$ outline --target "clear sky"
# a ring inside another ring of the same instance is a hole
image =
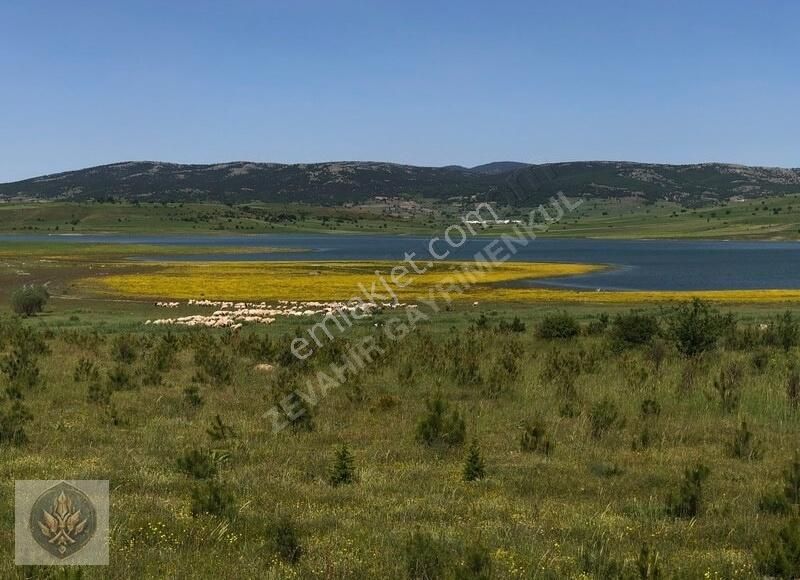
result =
[[[121,160],[155,160],[202,163],[236,160],[303,162],[331,160],[383,160],[425,165],[478,164],[500,159],[536,162],[587,159],[616,159],[664,162],[720,161],[800,167],[800,45],[797,40],[800,2],[790,1],[451,1],[201,1],[5,1],[0,4],[0,182]]]

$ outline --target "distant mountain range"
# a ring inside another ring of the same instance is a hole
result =
[[[688,205],[699,205],[739,196],[746,198],[800,192],[800,169],[756,167],[717,163],[673,165],[624,162],[592,161],[536,164],[502,161],[469,168],[460,166],[424,167],[381,162],[332,162],[308,164],[287,164],[244,162],[197,165],[137,161],[112,164],[48,175],[0,185],[0,199],[97,200],[110,198],[145,201],[220,201],[224,202],[293,201],[329,205],[362,201],[378,196],[413,196],[440,199],[479,199],[504,201],[517,205],[540,203],[561,190],[567,195],[604,198],[637,196],[650,200],[673,200]]]

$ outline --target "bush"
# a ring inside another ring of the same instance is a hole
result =
[[[355,473],[354,458],[347,445],[343,445],[335,452],[334,462],[328,480],[330,484],[335,487],[344,484],[352,484],[355,480]]]
[[[136,385],[133,378],[125,367],[121,366],[117,366],[113,369],[108,371],[107,376],[107,381],[109,388],[112,392],[117,391],[129,390],[134,389]]]
[[[44,286],[40,285],[26,285],[14,291],[11,295],[11,302],[12,310],[17,314],[25,316],[32,316],[38,313],[42,312],[49,298],[49,294]]]
[[[770,325],[765,339],[769,344],[779,346],[787,353],[793,347],[797,345],[800,340],[800,326],[793,316],[791,311],[787,310],[781,315],[777,316],[774,324]]]
[[[520,440],[520,446],[523,452],[536,452],[548,456],[553,452],[553,444],[547,434],[544,422],[540,419],[535,419],[534,421],[523,424],[523,431]]]
[[[187,452],[177,460],[177,465],[180,470],[197,479],[209,479],[213,477],[217,474],[217,466],[215,458],[209,451],[194,449]]]
[[[781,514],[788,513],[794,507],[800,505],[800,455],[796,451],[793,460],[783,472],[784,485],[782,490],[768,492],[759,500],[759,509],[765,513]]]
[[[212,421],[211,426],[205,431],[213,441],[222,441],[227,439],[230,437],[235,437],[235,433],[232,427],[224,423],[219,414],[216,414],[214,419]]]
[[[76,365],[73,375],[73,379],[75,382],[88,381],[95,381],[99,380],[99,371],[97,365],[92,361],[86,358],[81,358]]]
[[[658,322],[655,317],[650,314],[637,311],[630,311],[629,313],[617,315],[613,322],[610,335],[613,345],[618,348],[623,348],[642,345],[650,343],[657,334],[659,330]]]
[[[756,568],[764,577],[792,579],[800,577],[800,519],[795,515],[781,528],[775,536],[760,546],[756,548],[754,555]]]
[[[200,348],[195,354],[195,364],[199,367],[200,372],[197,378],[201,382],[210,383],[219,386],[227,385],[232,381],[233,375],[233,359],[218,346],[214,347],[213,346]]]
[[[406,543],[404,556],[408,578],[415,580],[437,580],[445,577],[448,560],[445,548],[428,535],[420,531],[415,531]]]
[[[25,443],[28,439],[25,430],[25,425],[33,419],[32,415],[22,403],[20,400],[6,403],[0,410],[0,444],[20,445]]]
[[[203,405],[204,401],[202,396],[199,391],[199,388],[195,385],[189,385],[183,389],[184,401],[188,404],[193,407],[199,407]]]
[[[744,371],[741,364],[737,361],[731,361],[721,369],[719,375],[714,381],[714,388],[718,393],[722,410],[727,413],[735,411],[739,406],[741,398],[742,386],[742,380],[744,375]]]
[[[677,350],[684,356],[693,357],[715,348],[720,337],[729,325],[729,321],[715,309],[705,302],[695,298],[691,303],[683,303],[673,308],[667,315],[668,334],[675,342]]]
[[[474,438],[467,453],[467,455],[463,471],[463,478],[465,482],[470,482],[482,479],[485,477],[485,464],[480,452],[477,442]]]
[[[136,361],[138,347],[134,337],[129,334],[119,334],[114,340],[112,344],[112,357],[118,362],[124,364],[131,364]]]
[[[588,325],[586,330],[588,335],[598,335],[603,333],[607,328],[609,324],[610,319],[607,313],[602,313],[598,318],[598,319],[590,321]]]
[[[761,459],[763,452],[761,447],[755,439],[754,435],[748,428],[746,421],[743,420],[740,427],[736,431],[733,438],[728,447],[728,450],[731,457],[746,460],[757,460]]]
[[[502,332],[507,332],[520,333],[525,332],[526,326],[524,322],[516,315],[510,323],[503,320],[500,321],[498,325],[498,330]]]
[[[207,480],[197,485],[192,491],[191,512],[194,517],[206,514],[216,516],[232,517],[235,506],[235,498],[232,492],[223,484],[215,480]]]
[[[597,439],[602,438],[604,434],[613,428],[623,428],[625,420],[616,404],[607,397],[605,397],[594,404],[591,409],[589,418],[590,422],[590,431],[592,438]]]
[[[537,326],[536,331],[538,337],[544,339],[567,339],[572,338],[578,335],[581,330],[575,318],[566,312],[560,312],[547,315],[541,320]]]
[[[678,518],[692,518],[699,515],[702,507],[702,493],[704,482],[708,478],[710,471],[708,467],[702,464],[699,464],[693,468],[685,470],[684,479],[677,493],[669,496],[667,500],[666,510],[669,515]]]
[[[298,531],[292,520],[287,515],[282,515],[275,520],[268,528],[267,533],[270,544],[273,550],[282,561],[291,564],[296,564],[300,559],[303,553],[303,549],[300,543]]]
[[[39,382],[40,371],[36,361],[30,351],[24,349],[16,348],[9,353],[3,356],[0,360],[0,371],[5,374],[11,387],[17,389],[34,387]]]
[[[450,446],[460,445],[465,441],[466,429],[465,422],[458,411],[454,409],[448,415],[448,406],[438,394],[434,399],[426,402],[427,414],[417,425],[417,440],[429,446],[439,444]]]

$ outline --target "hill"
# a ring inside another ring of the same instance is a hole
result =
[[[469,168],[457,166],[423,167],[380,162],[334,162],[310,164],[290,164],[235,162],[210,165],[192,165],[156,162],[125,162],[42,176],[12,183],[0,184],[0,199],[55,199],[79,201],[111,198],[146,201],[299,202],[327,205],[361,201],[378,196],[402,196],[447,199],[455,198],[506,201],[516,205],[538,203],[561,191],[567,195],[597,198],[639,197],[649,201],[666,200],[689,206],[703,205],[734,197],[749,198],[800,192],[800,169],[753,167],[716,163],[689,165],[672,165],[603,161],[587,161],[531,165],[514,162],[496,162]]]

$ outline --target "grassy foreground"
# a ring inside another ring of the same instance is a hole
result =
[[[757,551],[789,518],[758,507],[761,498],[783,490],[783,470],[790,465],[800,430],[800,417],[789,387],[799,347],[780,348],[773,334],[759,331],[758,323],[775,324],[773,315],[754,311],[722,335],[716,347],[693,358],[683,355],[667,331],[667,320],[656,312],[659,330],[640,344],[620,348],[614,329],[597,311],[576,310],[580,335],[559,339],[543,338],[539,330],[548,311],[535,308],[457,308],[434,316],[402,341],[385,344],[387,353],[308,409],[310,419],[274,435],[264,413],[292,387],[305,389],[306,380],[329,367],[358,335],[380,338],[389,313],[356,326],[352,333],[301,364],[286,356],[288,337],[297,323],[230,333],[196,329],[170,332],[141,326],[145,305],[107,305],[110,323],[79,303],[53,302],[46,313],[22,322],[3,317],[0,327],[4,424],[7,428],[16,392],[31,418],[22,424],[26,441],[0,443],[0,553],[13,552],[13,479],[110,479],[112,492],[111,567],[83,570],[85,578],[390,578],[426,577],[491,578],[638,577],[643,562],[666,578],[757,578]],[[463,421],[463,438],[441,434],[426,444],[420,429],[437,394],[446,406],[445,425],[455,410]],[[710,469],[691,515],[675,511],[685,471],[701,464]],[[352,481],[333,485],[335,455],[345,443],[352,455]],[[469,446],[475,439],[486,474],[474,481],[463,480]],[[739,397],[725,399],[715,385],[733,364],[742,371],[730,384]],[[752,435],[750,451],[738,457],[733,451],[742,419]],[[23,577],[9,558],[0,559],[0,577]],[[11,373],[8,361],[24,351],[26,372]],[[47,578],[50,570],[26,569],[27,577]],[[271,373],[257,370],[256,363],[275,364]],[[554,328],[576,328],[561,321]]]

